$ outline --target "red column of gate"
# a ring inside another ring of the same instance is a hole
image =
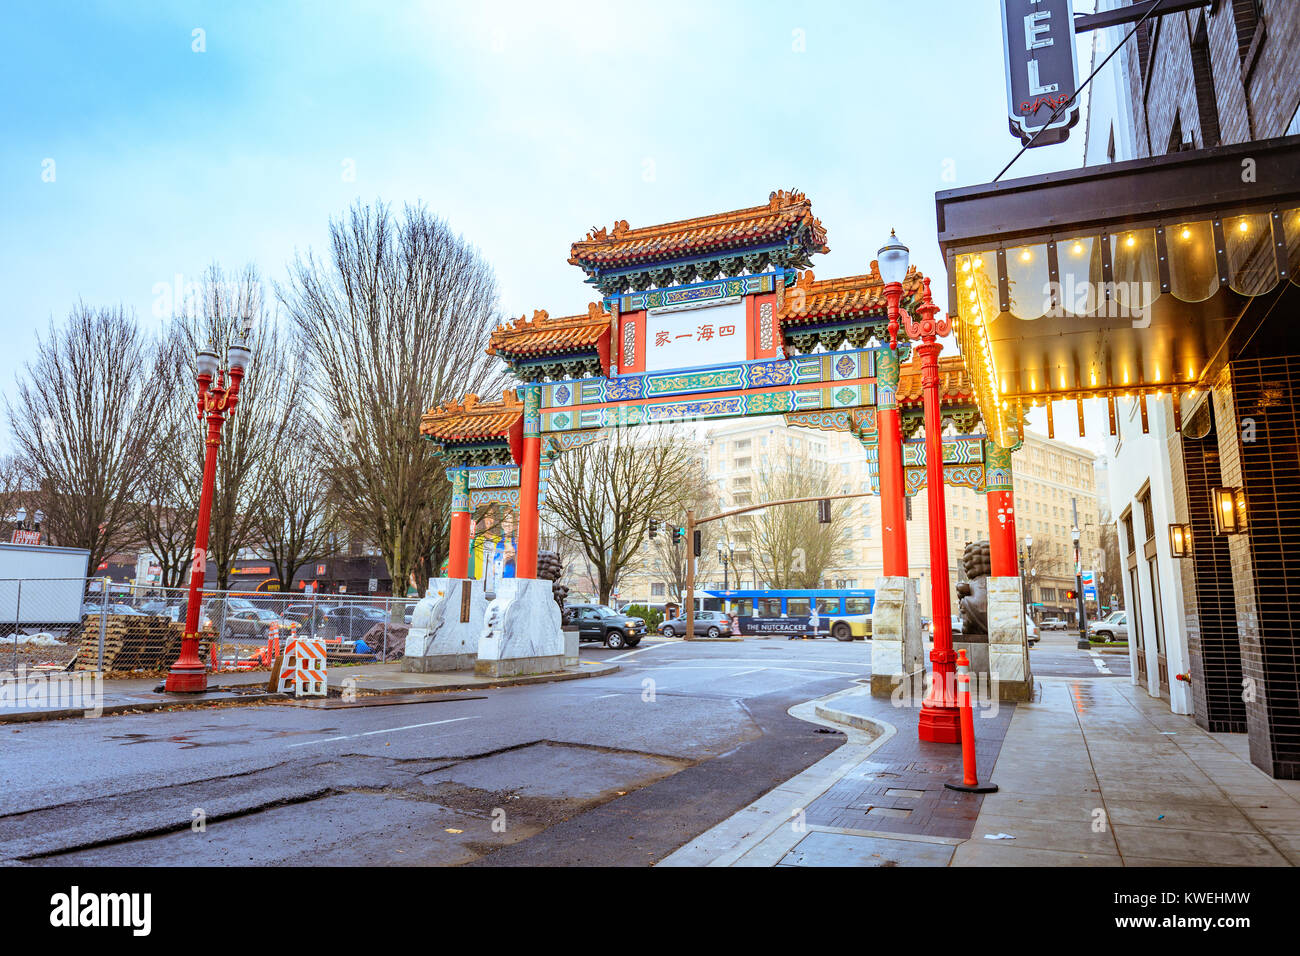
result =
[[[535,384],[524,386],[523,441],[520,484],[519,525],[516,546],[516,578],[536,578],[539,525],[539,498],[541,446],[540,429],[541,425],[540,414],[541,387]]]
[[[883,575],[906,577],[908,573],[906,529],[905,491],[902,456],[900,412],[897,405],[897,391],[899,383],[899,364],[896,349],[880,353],[877,362],[877,402],[878,456],[882,523]]]
[[[471,525],[471,516],[469,508],[468,473],[463,467],[455,471],[453,479],[453,495],[450,528],[450,548],[448,562],[448,578],[468,579],[468,559]]]
[[[1016,547],[1016,534],[1014,512],[1013,492],[1009,490],[1003,491],[988,491],[987,496],[987,503],[989,510],[989,523],[991,575],[995,577],[1015,577],[1018,573]]]

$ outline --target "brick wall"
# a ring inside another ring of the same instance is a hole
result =
[[[1259,15],[1258,39],[1252,57],[1243,65],[1231,0],[1217,0],[1209,5],[1206,30],[1222,144],[1231,144],[1282,136],[1300,101],[1300,3],[1295,0],[1257,0]],[[1166,151],[1176,115],[1184,133],[1198,149],[1206,145],[1200,127],[1190,45],[1207,10],[1201,8],[1164,16],[1151,32],[1149,79],[1143,82],[1135,38],[1131,40],[1127,82],[1134,107],[1138,156],[1163,155]]]
[[[1221,484],[1218,446],[1213,429],[1201,439],[1188,437],[1198,429],[1185,426],[1182,434],[1173,433],[1169,445],[1177,521],[1191,525],[1193,544],[1192,557],[1181,560],[1195,722],[1210,732],[1247,732],[1246,708],[1242,696],[1242,669],[1235,606],[1234,582],[1227,538],[1214,533],[1211,489]],[[1200,413],[1212,419],[1210,408]]]

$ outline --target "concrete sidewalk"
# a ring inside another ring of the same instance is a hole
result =
[[[1121,678],[1041,678],[1034,702],[1000,707],[997,717],[976,719],[980,776],[999,785],[998,793],[981,796],[945,790],[943,781],[960,777],[960,747],[917,741],[915,708],[898,708],[857,688],[791,709],[790,714],[845,730],[847,745],[661,861],[660,865],[765,866],[1283,866],[1300,864],[1300,781],[1275,781],[1249,763],[1244,736],[1207,733]]]
[[[1208,733],[1125,680],[1099,679],[1042,679],[1040,700],[1018,707],[990,778],[1001,790],[985,799],[972,839],[957,848],[952,865],[1227,866],[1283,866],[1300,864],[1300,781],[1275,780],[1249,763],[1246,735]],[[992,841],[983,837],[1004,832],[1016,839]]]

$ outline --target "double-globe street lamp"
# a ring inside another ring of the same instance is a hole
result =
[[[186,623],[179,657],[170,670],[165,686],[167,692],[198,693],[207,690],[207,669],[199,654],[198,628],[201,608],[201,594],[205,577],[209,531],[218,450],[221,444],[222,427],[238,403],[240,385],[251,361],[251,353],[242,335],[227,350],[228,371],[222,371],[218,354],[211,348],[200,350],[197,357],[198,410],[200,421],[206,418],[207,428],[203,479],[187,605]]]
[[[956,657],[953,647],[939,386],[938,356],[942,347],[935,339],[950,334],[951,324],[932,300],[929,278],[925,279],[919,321],[900,306],[909,262],[909,249],[892,233],[876,255],[888,305],[890,348],[896,348],[897,331],[904,327],[907,337],[921,342],[914,349],[921,359],[927,478],[932,605],[932,681],[919,714],[918,738],[933,742],[955,743],[960,741],[960,723],[955,684]],[[881,433],[882,495],[885,443],[897,440]]]

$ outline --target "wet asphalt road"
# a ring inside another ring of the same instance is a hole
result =
[[[750,639],[742,643],[648,642],[630,653],[584,646],[584,659],[618,660],[624,670],[607,677],[462,694],[425,702],[322,710],[289,706],[240,707],[0,726],[0,861],[42,865],[192,865],[651,864],[835,749],[844,739],[786,715],[789,706],[843,689],[870,674],[870,644]],[[1051,639],[1032,653],[1038,674],[1098,675],[1092,655]],[[1103,655],[1112,673],[1127,673],[1127,658]]]

